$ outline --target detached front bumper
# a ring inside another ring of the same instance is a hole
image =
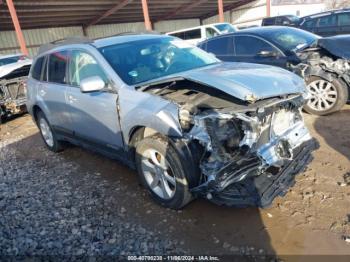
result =
[[[316,140],[312,139],[301,144],[293,150],[293,159],[285,161],[280,169],[276,172],[276,168],[267,169],[265,172],[258,175],[254,174],[262,164],[261,160],[256,157],[246,157],[240,168],[234,161],[222,173],[217,175],[215,180],[210,181],[205,187],[201,186],[193,189],[193,193],[207,198],[213,202],[220,205],[237,206],[254,206],[265,207],[271,204],[276,197],[285,195],[289,188],[295,184],[295,177],[298,173],[303,171],[306,166],[311,162],[312,158],[311,152],[317,148],[317,144]],[[243,168],[246,172],[246,177],[240,181],[235,183],[230,183],[225,187],[228,182],[228,179],[234,177],[234,173],[241,172]]]

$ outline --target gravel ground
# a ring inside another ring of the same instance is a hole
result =
[[[179,244],[176,240],[172,240],[129,220],[126,215],[128,207],[120,205],[111,192],[120,190],[120,186],[99,178],[99,174],[86,173],[77,179],[75,174],[79,168],[75,163],[66,160],[59,155],[50,152],[44,147],[38,148],[41,154],[40,159],[33,159],[18,155],[19,146],[14,146],[22,137],[0,141],[0,157],[1,161],[0,174],[0,253],[5,256],[22,255],[59,255],[90,255],[88,256],[139,254],[182,254],[182,250],[178,248]]]
[[[305,172],[297,176],[295,185],[285,197],[276,199],[271,207],[265,209],[251,208],[230,208],[216,206],[205,200],[196,200],[179,212],[163,208],[155,204],[138,184],[136,172],[115,161],[73,146],[58,154],[51,153],[45,148],[37,129],[27,114],[0,126],[0,255],[61,255],[67,257],[79,255],[101,256],[119,254],[167,254],[220,255],[239,254],[276,255],[283,258],[287,255],[319,254],[350,255],[350,104],[341,112],[325,117],[317,117],[305,114],[305,120],[312,134],[320,142],[320,147],[314,154],[314,159]]]

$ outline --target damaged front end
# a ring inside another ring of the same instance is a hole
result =
[[[179,120],[187,143],[197,143],[202,150],[197,150],[192,154],[198,154],[201,175],[198,185],[190,190],[195,196],[204,197],[218,204],[233,206],[268,206],[276,196],[283,195],[294,182],[295,175],[304,168],[311,158],[311,152],[314,148],[315,144],[304,124],[301,114],[301,109],[304,103],[304,98],[298,94],[261,100],[251,103],[241,101],[216,92],[208,92],[208,88],[186,81],[173,82],[167,87],[152,89],[152,93],[173,101],[179,105]],[[193,86],[188,89],[182,86]],[[206,93],[201,92],[205,89]]]
[[[25,65],[27,66],[20,67],[5,75],[0,77],[0,119],[3,120],[13,115],[22,113],[26,112],[26,107],[25,102],[26,104],[25,86],[26,80],[30,69],[30,65]]]
[[[203,196],[219,204],[234,205],[251,205],[268,206],[276,196],[285,193],[293,182],[295,174],[301,170],[308,163],[313,144],[310,134],[304,124],[300,111],[303,100],[299,95],[285,100],[284,102],[255,108],[246,112],[214,112],[206,111],[193,117],[192,122],[193,126],[186,136],[190,139],[198,140],[206,149],[201,164],[201,170],[203,174],[201,184],[192,190],[193,193]]]

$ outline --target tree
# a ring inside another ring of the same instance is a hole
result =
[[[350,0],[328,0],[326,3],[327,9],[339,9],[343,8],[350,7]]]

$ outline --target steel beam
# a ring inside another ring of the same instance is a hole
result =
[[[13,24],[15,28],[17,39],[20,46],[21,52],[25,55],[29,55],[28,50],[27,51],[25,40],[22,32],[14,5],[12,0],[6,0],[7,4],[12,20]]]
[[[152,26],[149,15],[147,0],[142,0],[142,9],[143,11],[144,19],[146,30],[150,30],[150,31],[152,30]]]
[[[123,0],[117,4],[112,8],[107,11],[101,15],[92,20],[91,22],[86,25],[86,27],[96,24],[102,20],[103,19],[107,17],[121,9],[133,1],[134,0]]]
[[[224,22],[224,17],[223,4],[223,0],[218,0],[218,10],[219,18],[219,22],[222,23]]]

